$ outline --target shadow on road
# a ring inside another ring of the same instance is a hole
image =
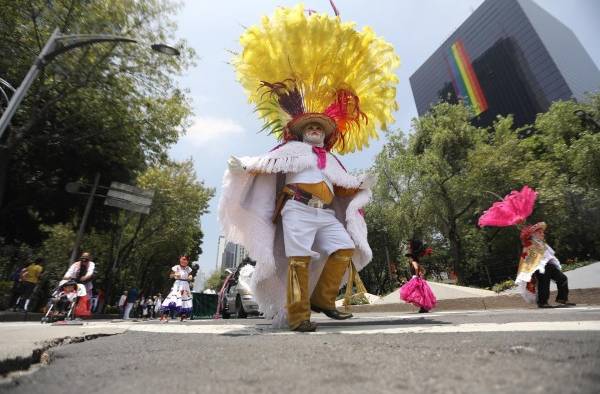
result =
[[[420,317],[421,318],[407,319],[396,319],[374,320],[354,320],[350,319],[345,321],[337,321],[333,320],[329,321],[318,321],[317,324],[321,327],[349,327],[372,326],[409,326],[432,325],[445,325],[453,323],[437,320],[432,318]]]

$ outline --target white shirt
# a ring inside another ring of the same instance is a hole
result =
[[[118,306],[122,306],[125,305],[126,301],[126,295],[122,295],[119,300],[118,305]]]
[[[79,272],[80,262],[78,261],[71,265],[63,277],[67,278],[72,279],[77,279],[77,275]],[[88,276],[93,274],[95,267],[95,263],[91,261],[88,261],[88,265],[87,270],[85,274],[79,276]],[[91,296],[91,292],[93,285],[90,280],[89,282],[85,283],[85,287],[88,294]]]
[[[64,277],[71,279],[77,279],[77,275],[79,272],[79,268],[80,264],[79,260],[71,265],[65,274]],[[85,274],[80,276],[88,276],[93,274],[94,272],[95,267],[95,263],[89,260],[87,270]]]
[[[325,182],[332,193],[333,193],[333,187],[332,183],[325,175],[322,171],[317,168],[308,168],[299,172],[289,173],[286,174],[286,184],[300,183],[311,184],[317,184],[323,182]]]

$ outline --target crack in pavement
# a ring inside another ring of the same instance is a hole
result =
[[[34,367],[38,365],[48,365],[52,360],[52,354],[50,351],[54,348],[70,344],[79,343],[96,339],[101,337],[117,335],[122,333],[101,333],[97,334],[91,334],[79,336],[70,336],[52,339],[44,342],[37,348],[33,349],[30,355],[25,357],[19,356],[2,360],[0,360],[0,384],[10,383],[17,375],[13,376],[16,372],[20,376]]]

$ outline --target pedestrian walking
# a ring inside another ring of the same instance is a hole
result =
[[[161,314],[162,302],[162,295],[163,294],[159,293],[154,297],[154,314],[155,316],[159,316]]]
[[[148,296],[146,300],[146,308],[147,318],[152,319],[154,318],[154,297],[150,296]]]
[[[24,268],[20,272],[19,288],[18,293],[19,297],[17,303],[16,308],[26,310],[28,309],[29,300],[34,292],[34,290],[40,281],[41,276],[46,262],[44,258],[38,257],[31,263]]]
[[[121,317],[123,318],[126,304],[127,298],[127,291],[124,291],[122,295],[120,297],[118,303],[119,312]]]
[[[92,297],[93,282],[95,271],[95,263],[91,259],[91,254],[88,252],[83,252],[78,260],[73,263],[66,272],[63,277],[63,281],[74,280],[78,283],[84,284],[88,299]]]
[[[9,277],[9,279],[12,283],[11,293],[8,305],[9,308],[13,307],[13,311],[16,311],[18,298],[19,298],[20,285],[21,279],[21,275],[26,266],[24,265],[18,265],[17,267]]]
[[[135,287],[131,287],[127,293],[125,308],[123,316],[123,319],[126,320],[130,319],[130,314],[138,297],[138,291]]]
[[[93,285],[93,281],[95,274],[95,264],[91,259],[91,254],[88,252],[83,252],[78,261],[76,261],[72,264],[64,275],[61,284],[62,284],[70,280],[73,280],[84,285],[86,290],[86,294],[78,298],[78,306],[79,316],[89,316],[91,313],[91,301]]]

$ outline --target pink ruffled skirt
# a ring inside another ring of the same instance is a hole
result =
[[[435,307],[437,301],[435,296],[430,287],[425,280],[414,275],[411,279],[400,288],[400,299],[406,302],[427,310],[430,310]]]

